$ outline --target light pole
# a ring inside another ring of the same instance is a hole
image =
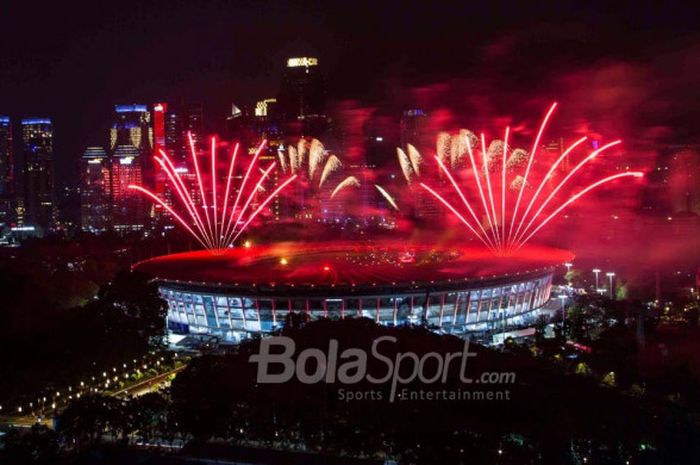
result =
[[[601,271],[600,269],[596,268],[595,267],[592,271],[595,275],[595,289],[596,295],[599,291],[599,274]]]
[[[569,286],[571,286],[571,280],[569,274],[573,265],[571,262],[567,262],[563,264],[566,267],[567,271],[565,278]]]
[[[561,308],[563,321],[566,321],[565,300],[566,301],[567,296],[562,294],[558,296],[561,302]]]
[[[609,279],[609,291],[610,299],[613,299],[613,278],[615,275],[615,273],[613,272],[607,272],[606,275]]]

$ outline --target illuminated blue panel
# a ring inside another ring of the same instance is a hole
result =
[[[131,105],[115,105],[115,110],[117,113],[136,112],[146,112],[147,110],[147,106],[145,105],[133,104]]]
[[[22,119],[21,122],[24,125],[48,124],[51,124],[51,120],[47,118],[34,118],[30,119]]]
[[[6,116],[0,116],[0,123],[8,123],[10,122],[10,118]]]

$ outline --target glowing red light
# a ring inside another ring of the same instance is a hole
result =
[[[261,143],[255,155],[248,165],[245,176],[239,185],[234,205],[229,209],[229,203],[238,145],[233,150],[227,175],[225,192],[222,199],[217,182],[216,139],[212,137],[210,147],[211,175],[211,188],[205,188],[201,173],[192,135],[188,133],[189,144],[196,175],[196,182],[200,197],[196,200],[191,193],[193,188],[186,185],[166,153],[160,149],[160,157],[153,157],[164,170],[177,196],[191,222],[186,220],[157,195],[140,186],[130,185],[129,187],[146,196],[168,212],[189,233],[207,249],[222,249],[230,247],[257,216],[281,191],[295,179],[296,175],[291,176],[264,198],[255,211],[248,211],[254,197],[262,190],[262,186],[275,166],[275,161],[264,171],[252,189],[246,190],[247,184],[259,154],[266,142]],[[239,201],[245,195],[247,199],[241,206]]]
[[[528,160],[524,175],[515,179],[520,181],[517,198],[509,216],[507,196],[508,187],[507,172],[507,157],[510,129],[506,128],[503,145],[500,178],[500,219],[497,211],[493,183],[496,187],[499,181],[492,182],[484,133],[480,135],[482,166],[477,166],[469,137],[466,142],[474,179],[487,225],[483,225],[463,191],[439,156],[435,157],[437,164],[461,200],[474,222],[469,221],[456,207],[435,190],[423,183],[419,184],[431,194],[458,219],[483,243],[494,253],[501,255],[506,253],[510,254],[519,249],[566,207],[594,188],[623,177],[642,177],[643,173],[630,171],[601,179],[561,203],[547,216],[545,210],[563,188],[586,164],[605,151],[621,143],[617,140],[597,148],[571,170],[556,185],[543,201],[539,201],[540,195],[557,168],[569,155],[573,150],[585,141],[586,137],[581,138],[568,147],[549,168],[548,172],[540,181],[538,186],[521,215],[519,209],[535,155],[545,128],[557,104],[553,103],[550,107],[541,124]],[[507,233],[505,225],[510,215],[510,226]],[[484,179],[485,187],[481,184],[482,175]]]

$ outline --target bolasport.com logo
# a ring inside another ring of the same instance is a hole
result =
[[[468,373],[469,361],[478,355],[470,350],[470,340],[465,340],[461,351],[441,353],[435,351],[421,354],[396,351],[397,338],[390,336],[382,336],[373,340],[369,351],[361,348],[351,347],[341,351],[337,340],[330,338],[327,349],[306,348],[297,352],[296,343],[291,337],[275,336],[260,340],[259,352],[250,356],[249,362],[257,365],[257,384],[285,383],[295,381],[304,384],[324,383],[336,386],[339,400],[348,402],[356,400],[420,401],[463,401],[467,400],[490,401],[510,400],[510,386],[516,382],[516,374],[512,372],[485,371],[473,376]]]

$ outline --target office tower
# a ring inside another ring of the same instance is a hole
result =
[[[0,227],[9,225],[14,220],[14,163],[12,147],[12,128],[10,118],[6,116],[0,116]]]
[[[153,129],[154,149],[163,149],[165,146],[165,116],[168,107],[167,103],[155,103],[153,106],[153,113],[152,117],[153,125]]]
[[[204,122],[203,105],[198,103],[191,103],[183,106],[183,117],[185,125],[184,129],[184,133],[191,133],[195,144],[204,140]]]
[[[137,148],[132,145],[117,145],[111,157],[111,184],[112,206],[112,226],[114,230],[123,233],[142,230],[145,226],[146,214],[146,204],[141,196],[127,187],[131,185],[143,185],[143,171],[141,163],[141,154]]]
[[[14,194],[14,171],[12,127],[9,116],[0,116],[0,197],[8,196]]]
[[[110,131],[110,147],[113,151],[117,145],[130,145],[134,147],[141,153],[149,153],[153,146],[153,137],[150,112],[148,110],[146,105],[133,104],[131,105],[115,105],[115,111]]]
[[[53,126],[50,119],[42,118],[21,120],[22,150],[24,166],[22,191],[23,190],[25,214],[24,223],[28,226],[33,226],[37,228],[39,233],[45,233],[52,227],[55,221],[54,165],[53,142]]]
[[[167,103],[154,103],[152,112],[153,132],[153,155],[161,157],[161,151],[168,153],[166,149],[166,114],[168,106]],[[160,195],[164,193],[167,183],[167,176],[160,166],[152,157],[148,162],[153,168],[153,175],[155,192]]]
[[[174,104],[168,104],[164,109],[164,134],[165,150],[176,166],[182,166],[187,162],[190,157],[190,148],[187,134],[191,131],[195,145],[199,142],[203,140],[203,108],[202,104],[187,104],[178,103]]]
[[[141,166],[143,180],[149,187],[153,187],[155,183],[155,167],[151,156],[154,145],[152,117],[147,105],[139,104],[131,104],[127,105],[116,105],[110,132],[110,151],[114,152],[118,146],[134,148],[128,152],[137,153],[134,163]],[[123,147],[122,151],[127,150]]]
[[[400,145],[404,148],[409,144],[413,145],[420,150],[425,148],[432,143],[429,139],[431,136],[428,131],[428,118],[426,113],[421,109],[415,108],[403,111],[400,121]]]
[[[325,105],[325,89],[323,79],[319,67],[319,59],[312,57],[296,57],[288,59],[284,74],[282,86],[279,96],[280,111],[288,129],[288,133],[319,137],[327,128],[328,122]]]
[[[226,118],[224,128],[223,138],[230,140],[238,139],[242,138],[249,128],[249,115],[240,108],[234,103],[232,103],[230,113]]]
[[[684,147],[673,153],[667,163],[668,168],[667,181],[671,211],[674,213],[683,213],[696,215],[700,213],[700,181],[697,179],[700,174],[700,152],[697,147]]]
[[[103,147],[87,147],[80,161],[81,191],[81,219],[83,231],[97,233],[111,229],[112,218],[111,213],[111,169],[109,156]]]
[[[400,145],[405,151],[410,143],[422,153],[429,153],[435,150],[435,143],[434,134],[430,133],[428,125],[428,116],[426,112],[419,108],[414,108],[403,111],[400,121]],[[429,193],[421,189],[417,189],[413,195],[413,213],[416,219],[431,223],[441,217],[442,212],[442,208]],[[433,181],[437,184],[445,181],[441,179]]]

